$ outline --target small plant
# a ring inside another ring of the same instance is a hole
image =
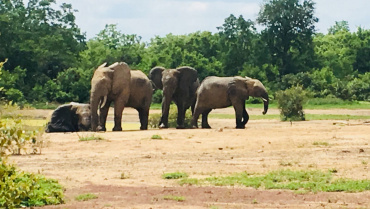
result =
[[[317,141],[313,142],[313,145],[318,146],[329,146],[329,143],[328,142],[324,142]]]
[[[41,140],[40,140],[42,133],[41,129],[39,130],[27,130],[23,124],[21,119],[8,119],[0,121],[0,155],[5,155],[10,153],[20,155],[22,150],[26,153],[31,149],[34,154],[41,152]]]
[[[303,105],[305,101],[307,98],[307,93],[301,88],[303,87],[296,86],[298,87],[293,87],[284,91],[280,91],[276,93],[276,99],[278,103],[278,107],[280,110],[281,120],[284,121],[300,121],[305,120],[305,116],[303,110]]]
[[[128,179],[129,177],[129,175],[124,173],[125,172],[122,172],[120,178],[121,179]]]
[[[184,178],[188,177],[188,174],[180,172],[177,172],[173,173],[166,173],[162,175],[162,178],[165,179],[177,179]]]
[[[252,204],[258,204],[258,201],[255,199],[253,199],[252,202]]]
[[[285,161],[281,161],[280,160],[279,165],[284,166],[291,166],[294,165],[290,162]]]
[[[364,160],[361,162],[363,165],[367,165],[368,163],[368,162]]]
[[[81,136],[77,134],[79,138],[79,141],[93,141],[96,140],[94,141],[106,140],[102,137],[94,134],[85,136]]]
[[[161,140],[163,138],[159,135],[152,135],[151,139]]]
[[[168,195],[166,196],[164,196],[163,199],[166,200],[173,200],[178,202],[182,202],[186,200],[186,198],[182,196],[178,196]]]
[[[98,198],[95,194],[89,193],[85,194],[82,194],[75,197],[76,200],[79,201],[85,201],[93,199],[97,199]]]

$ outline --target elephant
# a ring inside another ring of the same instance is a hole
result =
[[[208,122],[208,115],[212,109],[223,108],[228,107],[232,105],[234,107],[236,118],[236,129],[244,129],[249,119],[249,116],[245,108],[245,102],[250,96],[255,97],[261,97],[264,102],[264,109],[263,114],[267,114],[269,101],[267,90],[259,80],[246,77],[234,76],[236,77],[221,77],[211,76],[204,79],[197,91],[197,98],[194,112],[191,124],[194,129],[198,127],[197,121],[201,113],[202,115],[202,122],[201,124],[202,128],[211,128]]]
[[[125,107],[131,107],[137,110],[139,114],[140,124],[141,124],[140,129],[141,130],[147,130],[148,128],[148,123],[149,111],[152,99],[153,90],[151,81],[149,79],[142,71],[138,70],[132,70],[131,72],[130,95],[128,102]]]
[[[186,66],[175,69],[166,69],[162,67],[155,67],[151,69],[149,73],[149,77],[153,84],[154,88],[163,90],[162,107],[162,113],[161,118],[159,124],[159,128],[168,128],[168,119],[171,100],[177,105],[178,112],[177,121],[177,126],[176,128],[180,129],[185,128],[184,122],[185,118],[185,113],[188,108],[191,107],[193,113],[195,103],[196,95],[196,91],[199,86],[199,82],[198,75],[197,71],[191,67]]]
[[[124,62],[117,62],[107,67],[106,66],[107,62],[99,66],[95,71],[93,76],[91,80],[91,92],[90,96],[91,114],[91,125],[92,131],[106,131],[105,124],[111,102],[114,102],[114,124],[113,131],[121,131],[122,129],[121,125],[122,115],[123,110],[129,99],[130,93],[131,75],[131,71],[128,65]],[[100,110],[100,115],[98,115],[98,107]]]
[[[78,103],[70,102],[72,103],[62,105],[58,107],[53,111],[50,122],[47,125],[45,132],[49,133],[56,132],[72,132],[85,131],[89,131],[91,124],[91,117],[90,104],[86,104]]]
[[[130,70],[130,84],[129,82],[130,93],[127,102],[121,104],[124,104],[124,107],[131,107],[137,110],[139,114],[140,124],[140,130],[148,130],[148,124],[149,110],[152,99],[153,90],[152,85],[149,79],[142,71],[138,70]],[[107,99],[104,105],[101,106],[100,110],[99,130],[105,131],[106,130],[105,126],[109,108],[110,104],[114,99]],[[106,82],[102,80],[103,81],[96,81],[94,85],[98,85],[102,82]],[[122,130],[120,124],[118,130]],[[122,118],[122,111],[121,113],[121,120]],[[116,110],[116,103],[115,108]],[[93,89],[93,83],[92,86]],[[93,98],[93,96],[90,97]]]

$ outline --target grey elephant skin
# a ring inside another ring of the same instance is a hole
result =
[[[127,75],[114,87],[119,89],[113,89],[113,82],[115,76],[123,77],[120,75],[116,75],[110,71],[106,72],[106,70],[98,68],[95,72],[93,79],[96,75],[96,79],[91,84],[92,89],[90,99],[93,104],[92,100],[100,100],[95,110],[96,101],[93,109],[92,110],[94,111],[100,108],[100,116],[95,118],[92,117],[92,123],[97,126],[97,131],[105,131],[107,127],[105,127],[110,104],[114,101],[115,116],[115,126],[112,130],[117,131],[122,130],[121,126],[122,112],[125,107],[131,107],[137,110],[139,114],[140,124],[140,130],[148,130],[148,121],[150,105],[152,101],[152,96],[153,92],[152,85],[148,77],[144,73],[139,70],[130,70],[129,82],[127,86],[128,72],[123,72]],[[108,88],[108,94],[105,100],[100,94],[98,86],[102,85],[106,86],[110,84],[112,88]],[[112,70],[127,70],[128,66],[121,64],[124,68],[120,67]],[[107,75],[100,75],[103,73]],[[101,84],[105,82],[105,85]],[[114,90],[116,90],[114,94]]]
[[[59,132],[72,132],[85,131],[89,131],[91,126],[91,119],[90,121],[91,116],[90,105],[88,104],[77,103],[71,102],[73,103],[62,105],[55,109],[52,114],[50,122],[47,124],[46,133]]]
[[[263,114],[267,113],[269,101],[267,90],[259,80],[246,77],[242,77],[238,76],[234,77],[221,77],[211,76],[204,79],[197,92],[197,99],[191,124],[194,128],[198,127],[197,121],[201,113],[202,115],[202,128],[211,128],[208,122],[208,115],[212,109],[223,108],[228,107],[232,105],[234,107],[236,118],[236,128],[243,129],[249,120],[249,116],[245,108],[245,102],[250,96],[255,97],[261,97],[264,102],[264,109]]]
[[[176,104],[178,109],[177,124],[177,128],[185,128],[184,122],[185,118],[185,113],[188,108],[191,107],[193,112],[196,96],[196,91],[199,86],[199,82],[198,75],[197,71],[193,68],[186,66],[175,69],[166,69],[162,67],[155,67],[149,71],[149,79],[153,82],[155,88],[163,90],[162,107],[162,113],[159,125],[160,128],[168,128],[168,123],[169,109],[172,100]]]
[[[96,69],[92,78],[91,83],[91,92],[90,96],[91,112],[91,125],[92,131],[107,131],[105,126],[109,108],[111,102],[114,102],[114,124],[113,131],[121,131],[122,129],[121,125],[122,115],[123,110],[129,99],[130,93],[131,71],[128,65],[124,62],[117,62],[107,67],[106,68],[106,63],[103,64]],[[100,108],[100,115],[98,115],[98,108]]]

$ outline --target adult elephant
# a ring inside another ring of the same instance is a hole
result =
[[[91,111],[91,125],[92,131],[106,131],[105,125],[108,112],[111,102],[114,102],[114,124],[113,131],[122,131],[121,123],[122,115],[123,110],[129,99],[130,93],[131,71],[128,65],[124,62],[117,62],[107,67],[106,68],[106,63],[103,64],[96,69],[92,78],[91,83],[91,93],[90,97]],[[100,115],[98,115],[98,108],[100,108]]]
[[[220,77],[212,76],[205,79],[200,86],[197,92],[197,99],[191,125],[195,128],[198,128],[197,121],[201,113],[202,115],[202,128],[211,128],[208,122],[208,115],[212,109],[223,108],[233,105],[236,117],[236,129],[244,129],[249,119],[249,116],[245,108],[245,102],[250,96],[255,97],[261,97],[264,102],[264,109],[263,114],[267,113],[269,101],[268,94],[263,84],[259,80],[246,77],[242,77],[238,76],[234,77]]]
[[[47,125],[45,132],[49,133],[56,132],[72,132],[85,131],[89,131],[91,124],[91,116],[90,105],[88,104],[76,103],[72,102],[68,104],[61,105],[54,110],[52,114],[50,122]]]
[[[131,107],[137,110],[138,111],[141,127],[140,125],[140,130],[147,130],[148,126],[148,123],[149,111],[152,99],[153,90],[152,85],[149,79],[142,71],[138,70],[132,70],[131,72],[130,95],[129,99],[126,105],[126,107]]]
[[[199,81],[197,71],[193,68],[185,66],[174,69],[166,69],[162,67],[155,67],[149,71],[149,79],[153,82],[154,87],[163,90],[162,107],[162,114],[159,125],[160,128],[168,128],[168,119],[171,100],[177,105],[178,112],[177,121],[177,128],[185,128],[184,122],[185,118],[185,113],[188,108],[191,107],[193,112],[196,96],[196,91],[199,86]]]

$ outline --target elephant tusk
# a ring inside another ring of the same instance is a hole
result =
[[[107,99],[107,96],[104,96],[103,101],[100,106],[100,108],[104,107],[106,103]]]
[[[267,102],[267,99],[263,98],[261,99],[265,102]]]

